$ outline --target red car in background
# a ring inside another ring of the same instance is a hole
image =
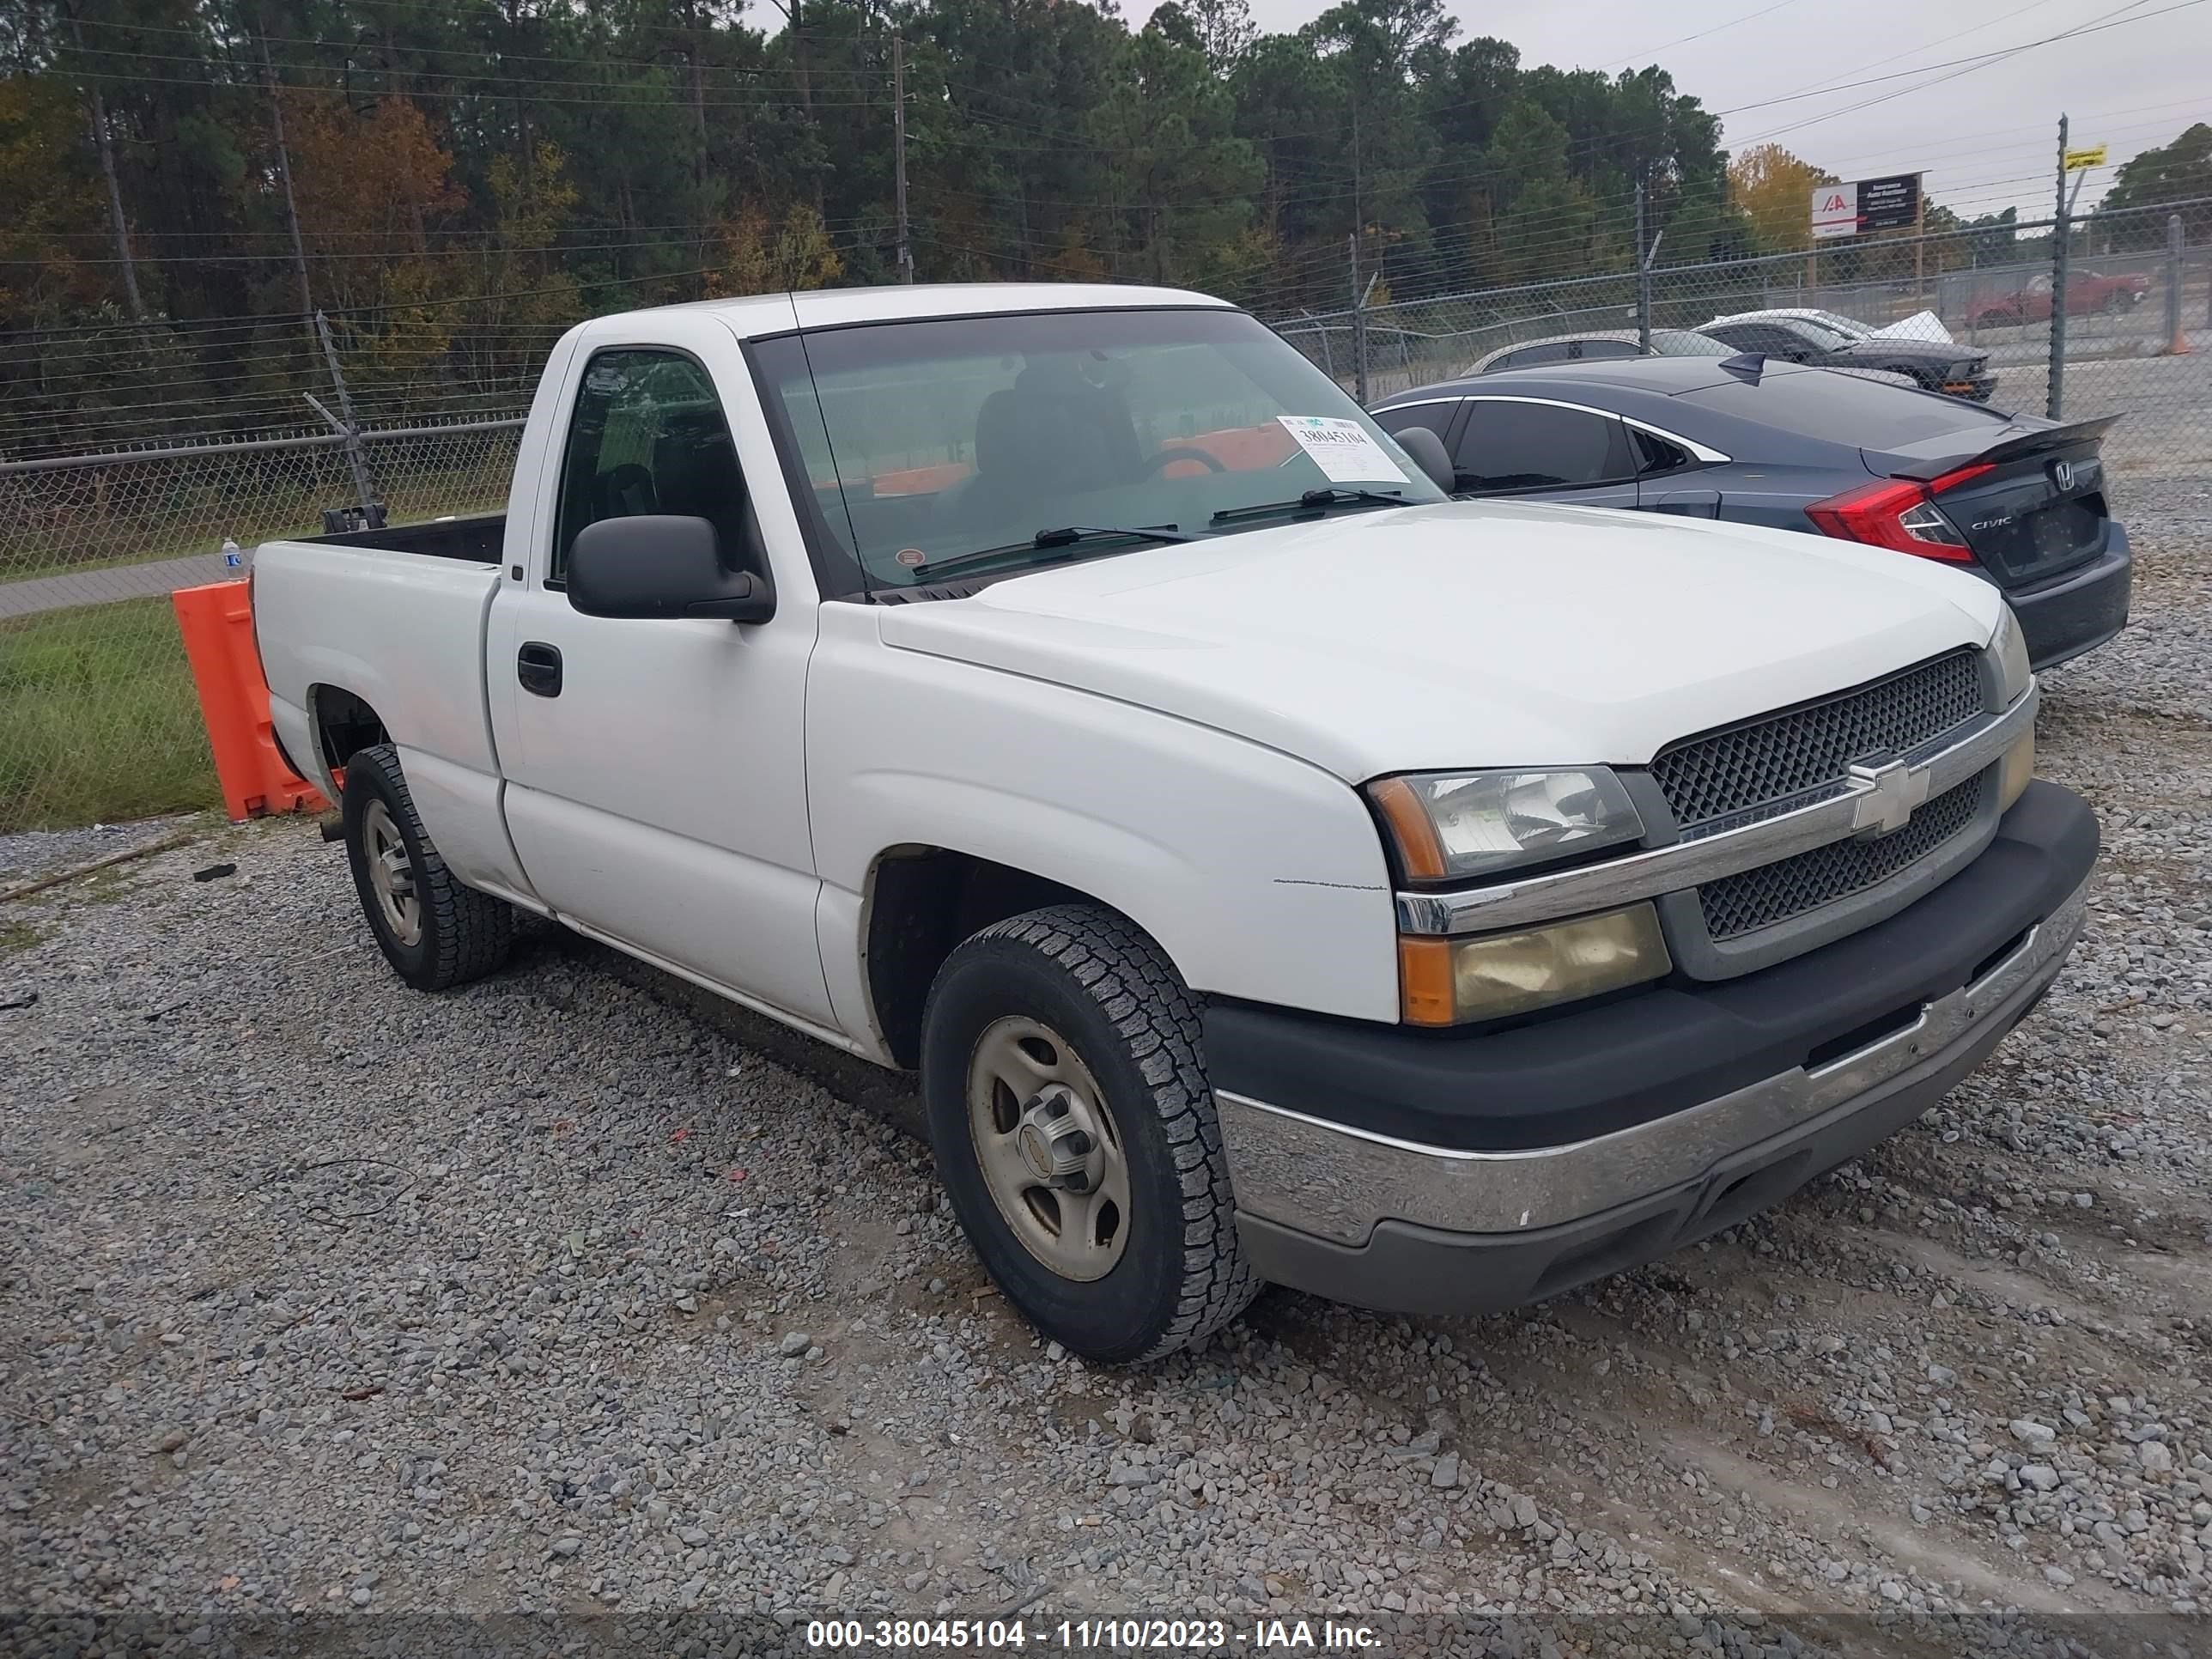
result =
[[[2069,270],[2065,308],[2069,315],[2121,312],[2140,303],[2151,286],[2148,276],[2136,272],[2108,277],[2090,270]],[[2052,313],[2051,278],[2039,274],[2015,293],[1977,301],[1969,310],[1966,322],[1970,328],[2021,325],[2049,319]]]

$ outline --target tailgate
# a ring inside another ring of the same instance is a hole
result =
[[[1864,454],[1870,470],[1929,482],[1937,504],[1993,578],[2007,589],[2034,586],[2098,558],[2110,544],[2111,517],[2100,452],[2102,438],[2118,416],[2069,424],[2008,429],[2000,441],[1968,453]]]

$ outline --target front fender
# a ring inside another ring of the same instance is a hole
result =
[[[859,918],[870,872],[886,849],[922,844],[981,857],[1083,891],[1129,916],[1157,939],[1189,985],[1201,992],[1362,1019],[1395,1021],[1399,1010],[1395,917],[1380,835],[1355,791],[1312,764],[1202,726],[1073,690],[922,653],[887,649],[855,630],[826,623],[810,672],[807,740],[810,806],[817,871],[832,892],[825,913]],[[824,936],[825,966],[841,951]]]

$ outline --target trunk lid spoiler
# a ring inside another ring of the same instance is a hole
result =
[[[1971,431],[1946,434],[1890,450],[1862,449],[1863,461],[1872,473],[1926,482],[1968,464],[1983,463],[1996,465],[2100,440],[2123,416],[2114,415],[2057,425],[2039,421],[2029,428],[2020,416],[1996,429],[1994,441],[1978,443]]]

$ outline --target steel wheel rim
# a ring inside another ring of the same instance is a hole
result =
[[[364,811],[362,823],[364,848],[371,884],[388,929],[401,945],[413,946],[422,937],[422,909],[410,858],[397,823],[382,800],[372,800]]]
[[[1116,1124],[1096,1080],[1073,1047],[1047,1025],[1023,1015],[993,1021],[977,1038],[968,1068],[969,1120],[972,1143],[985,1185],[1007,1227],[1032,1256],[1058,1276],[1076,1282],[1092,1282],[1112,1272],[1124,1252],[1132,1221],[1127,1163]],[[1086,1151],[1074,1151],[1078,1134],[1089,1143]]]

